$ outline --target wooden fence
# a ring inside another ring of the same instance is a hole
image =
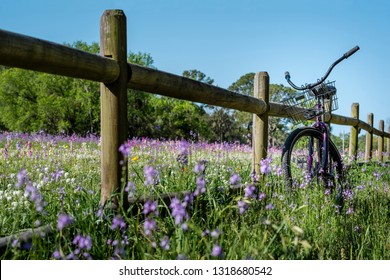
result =
[[[101,82],[101,203],[105,203],[110,197],[112,193],[119,190],[123,168],[120,162],[125,160],[119,151],[120,145],[126,141],[127,131],[127,89],[129,88],[176,98],[248,112],[253,114],[253,169],[259,174],[260,159],[267,157],[268,139],[268,116],[283,117],[288,117],[282,104],[269,102],[269,77],[267,72],[256,73],[254,80],[254,97],[246,96],[221,88],[169,73],[133,64],[127,62],[126,15],[120,10],[106,10],[101,17],[100,31],[101,41],[101,56],[92,54],[54,43],[6,31],[0,29],[0,65],[27,69],[71,77]],[[390,126],[388,132],[384,132],[384,121],[379,121],[379,129],[374,128],[373,121],[373,114],[369,115],[367,123],[359,119],[359,104],[353,103],[351,117],[347,117],[334,114],[328,114],[325,119],[331,123],[351,126],[351,139],[349,149],[350,155],[356,157],[358,149],[358,129],[367,131],[365,160],[370,160],[372,156],[373,135],[378,135],[378,157],[382,162],[384,152],[385,138],[387,138],[386,152],[388,160],[390,149]],[[113,202],[118,205],[118,200]]]

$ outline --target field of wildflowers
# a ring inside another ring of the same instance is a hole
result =
[[[121,147],[120,151],[128,158],[129,166],[128,182],[123,182],[123,188],[126,196],[136,201],[141,197],[153,197],[126,209],[99,208],[100,191],[100,139],[94,136],[82,137],[53,136],[40,133],[36,134],[0,133],[0,238],[15,235],[26,229],[37,229],[45,225],[51,226],[47,233],[35,234],[32,240],[27,242],[14,238],[1,252],[0,259],[236,259],[390,259],[390,195],[389,191],[390,171],[388,164],[354,165],[347,169],[347,185],[343,195],[345,203],[343,208],[336,207],[332,197],[317,185],[302,185],[290,192],[284,188],[280,167],[280,149],[270,149],[268,158],[261,162],[261,175],[253,179],[251,171],[251,150],[249,146],[234,144],[210,144],[202,142],[174,141],[162,141],[150,139],[131,139]],[[166,203],[158,197],[169,192],[182,192]]]

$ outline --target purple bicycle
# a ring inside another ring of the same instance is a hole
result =
[[[290,190],[295,188],[302,187],[315,180],[320,184],[324,185],[331,193],[336,193],[336,203],[340,205],[342,202],[343,183],[345,178],[343,164],[340,154],[335,145],[330,138],[329,126],[324,122],[326,115],[338,108],[335,82],[325,82],[331,72],[336,65],[349,57],[359,50],[358,45],[346,53],[332,64],[324,76],[316,82],[299,87],[291,81],[289,72],[285,72],[285,77],[290,86],[298,91],[297,95],[284,100],[285,110],[294,122],[297,123],[303,120],[310,120],[315,119],[314,124],[310,127],[301,127],[294,130],[289,136],[285,142],[282,153],[282,166],[286,187]]]

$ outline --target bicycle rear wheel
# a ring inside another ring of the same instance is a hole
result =
[[[301,187],[304,188],[314,180],[319,184],[323,186],[332,193],[336,193],[337,204],[342,204],[342,196],[344,176],[344,172],[341,157],[336,147],[332,141],[328,141],[330,147],[324,148],[323,141],[323,136],[321,132],[316,129],[308,127],[303,127],[293,131],[287,139],[284,146],[282,154],[282,168],[286,187],[290,190]]]

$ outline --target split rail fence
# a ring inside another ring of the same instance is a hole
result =
[[[119,191],[123,167],[119,162],[125,160],[119,151],[119,146],[127,140],[127,92],[128,88],[185,100],[248,112],[253,114],[253,148],[252,165],[254,170],[259,173],[260,160],[267,156],[268,140],[268,120],[269,116],[280,117],[288,117],[282,104],[269,102],[269,77],[267,72],[257,72],[254,78],[254,97],[242,95],[228,90],[162,71],[133,64],[127,62],[127,38],[126,17],[122,10],[106,10],[101,17],[100,28],[100,43],[101,55],[96,55],[43,40],[3,30],[0,30],[0,65],[27,69],[65,76],[101,82],[101,203],[107,202],[113,192]],[[389,159],[390,145],[390,126],[385,133],[383,119],[379,123],[379,129],[374,128],[373,119],[373,114],[369,114],[367,123],[359,119],[359,104],[353,103],[351,118],[334,114],[327,114],[327,121],[334,124],[351,126],[351,133],[349,149],[350,156],[356,157],[358,149],[358,133],[360,128],[366,131],[366,141],[365,160],[369,161],[372,157],[373,143],[373,135],[378,135],[378,161],[384,161],[383,154]],[[385,154],[385,137],[387,141]],[[117,199],[113,204],[119,204]]]

